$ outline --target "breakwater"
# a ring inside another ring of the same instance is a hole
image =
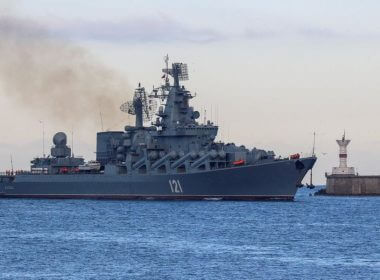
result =
[[[326,175],[327,180],[326,187],[326,194],[331,195],[380,195],[380,176],[376,175],[377,176],[351,175]]]

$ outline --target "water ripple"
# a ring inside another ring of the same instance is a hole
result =
[[[353,198],[343,197],[308,197],[308,190],[302,190],[294,203],[267,202],[170,202],[63,200],[0,200],[0,279],[232,279],[340,279],[380,279],[380,205],[378,197]]]

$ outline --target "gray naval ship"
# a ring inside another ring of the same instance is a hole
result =
[[[187,65],[182,63],[173,63],[170,68],[166,57],[166,68],[164,68],[163,85],[154,89],[149,94],[140,84],[135,91],[133,100],[123,104],[120,110],[136,116],[135,126],[125,126],[124,131],[109,131],[97,133],[96,161],[85,162],[82,158],[75,157],[67,145],[67,136],[61,131],[54,136],[50,155],[33,159],[30,171],[6,171],[0,177],[0,197],[14,198],[86,198],[109,199],[216,200],[266,200],[270,199],[293,200],[298,188],[307,172],[312,168],[316,160],[314,156],[302,158],[297,154],[284,158],[276,157],[274,152],[216,141],[218,126],[210,121],[197,121],[201,114],[188,104],[194,96],[179,82],[188,79]],[[144,126],[149,120],[150,126]]]

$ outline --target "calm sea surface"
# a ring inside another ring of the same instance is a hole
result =
[[[302,189],[294,202],[206,202],[108,201],[78,200],[0,200],[0,279],[236,279],[380,279],[380,197],[311,197],[308,190]]]

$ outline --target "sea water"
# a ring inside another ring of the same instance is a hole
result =
[[[293,202],[167,201],[127,201],[71,200],[5,199],[0,200],[0,279],[380,279],[380,197],[334,197],[310,196],[313,191],[301,189]]]

